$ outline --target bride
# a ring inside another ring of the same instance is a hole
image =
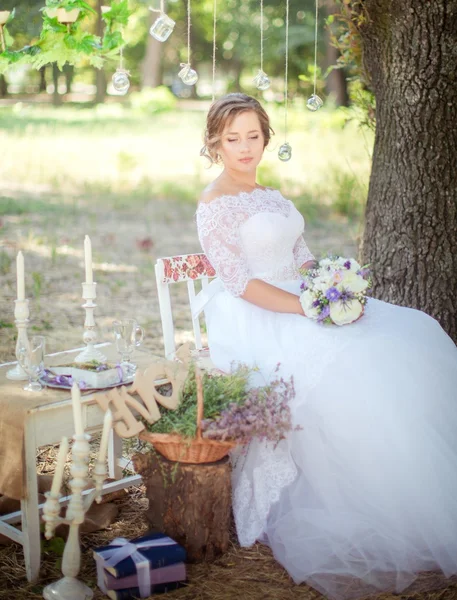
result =
[[[369,299],[363,318],[348,327],[322,326],[306,318],[299,301],[300,285],[299,267],[309,267],[314,259],[303,238],[304,220],[291,201],[275,190],[256,184],[256,170],[272,132],[267,115],[257,100],[242,94],[230,94],[212,103],[208,116],[203,153],[214,163],[223,163],[223,172],[203,191],[196,215],[200,243],[218,277],[210,284],[205,309],[211,358],[218,368],[228,371],[234,361],[257,367],[263,380],[271,378],[278,363],[284,377],[293,376],[296,394],[291,407],[294,424],[301,426],[275,447],[267,442],[251,443],[246,454],[238,456],[233,468],[233,508],[240,545],[248,546],[259,540],[267,544],[297,584],[304,581],[334,600],[354,598],[382,590],[399,592],[409,586],[419,571],[442,570],[447,577],[457,573],[457,348],[437,322],[423,312]]]

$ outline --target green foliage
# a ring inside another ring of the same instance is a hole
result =
[[[165,111],[169,111],[175,108],[178,100],[166,86],[160,86],[155,88],[145,88],[139,92],[135,92],[130,95],[130,102],[133,109],[148,114],[153,114]]]
[[[358,121],[374,131],[375,125],[375,98],[371,88],[370,77],[363,65],[363,45],[360,31],[367,22],[368,16],[362,0],[338,0],[341,12],[328,16],[326,23],[330,33],[331,43],[339,50],[340,55],[334,68],[344,68],[349,74],[348,80],[351,84],[349,90],[350,99],[363,115]]]
[[[225,375],[212,376],[205,373],[202,378],[204,401],[204,419],[212,419],[216,417],[231,403],[241,404],[246,399],[249,370],[245,367],[241,367],[231,374]],[[176,411],[161,409],[161,418],[152,425],[146,424],[149,431],[156,433],[176,433],[184,437],[191,438],[195,437],[196,433],[197,405],[197,397],[195,371],[191,367],[182,392],[180,404]]]
[[[122,33],[115,29],[127,24],[130,13],[126,0],[113,3],[110,11],[104,13],[103,18],[106,24],[103,41],[97,36],[81,29],[81,22],[88,16],[97,13],[85,0],[46,0],[46,6],[42,8],[42,27],[39,39],[35,44],[23,48],[17,51],[10,51],[9,46],[13,44],[13,39],[4,28],[7,51],[0,53],[0,74],[4,74],[10,66],[19,62],[31,64],[34,68],[39,69],[49,64],[56,63],[61,71],[65,64],[76,65],[86,58],[93,67],[101,68],[105,60],[116,55],[124,44]],[[76,21],[68,24],[59,22],[56,12],[57,8],[69,11],[75,9],[80,11]],[[12,12],[9,21],[14,16]]]

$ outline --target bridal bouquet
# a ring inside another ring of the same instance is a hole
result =
[[[327,324],[344,325],[352,323],[359,319],[364,314],[364,307],[367,301],[367,292],[371,285],[370,273],[367,267],[362,267],[355,259],[336,256],[320,260],[315,268],[306,271],[303,275],[303,281],[301,285],[302,292],[300,296],[300,301],[306,316],[321,323]]]

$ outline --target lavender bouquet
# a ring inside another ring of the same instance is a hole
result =
[[[234,441],[240,443],[246,443],[255,438],[277,442],[284,438],[286,434],[293,429],[289,403],[295,394],[292,377],[289,381],[278,377],[268,385],[257,387],[249,387],[250,369],[245,366],[240,366],[227,374],[204,374],[202,379],[204,399],[204,418],[201,423],[202,437],[219,441]],[[191,368],[182,393],[180,404],[175,412],[160,408],[161,418],[153,424],[144,423],[148,430],[154,433],[175,433],[187,438],[194,438],[196,434],[196,416],[197,406],[195,372]],[[166,389],[160,389],[161,393],[166,393]]]
[[[371,285],[370,271],[366,266],[362,267],[355,259],[337,256],[322,259],[318,262],[316,267],[303,273],[302,292],[300,296],[300,301],[306,317],[324,324],[346,325],[355,322],[363,315],[365,305],[367,301],[367,293]]]
[[[255,387],[248,390],[244,399],[241,403],[231,402],[221,412],[216,418],[202,420],[202,436],[208,439],[226,441],[230,440],[245,444],[254,438],[271,441],[276,443],[285,438],[286,434],[293,429],[289,402],[295,395],[292,377],[287,381],[282,378],[277,378],[268,385],[261,387]]]

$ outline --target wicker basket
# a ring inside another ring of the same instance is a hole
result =
[[[215,462],[225,457],[232,448],[236,446],[236,442],[211,440],[203,438],[201,432],[201,422],[203,417],[204,407],[202,379],[198,367],[196,367],[197,405],[197,429],[196,438],[184,438],[177,434],[161,434],[144,431],[139,434],[139,438],[152,444],[159,453],[169,460],[178,462],[189,463],[208,463]]]

